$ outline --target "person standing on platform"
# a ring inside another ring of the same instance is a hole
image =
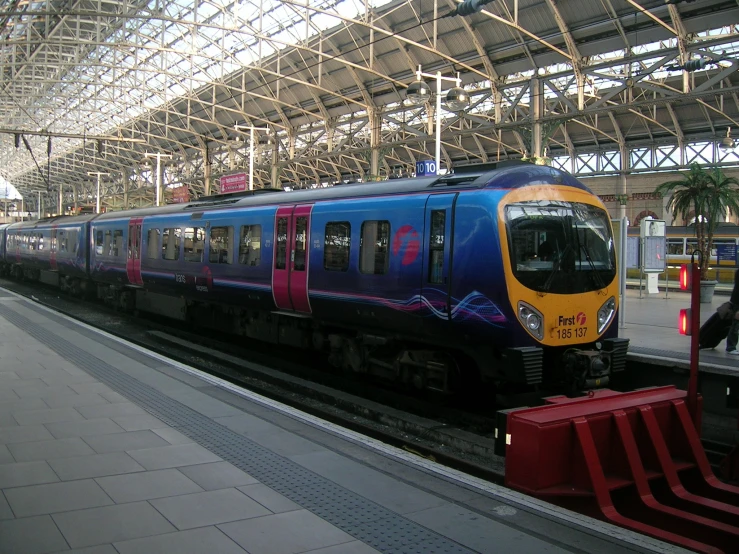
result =
[[[739,315],[739,269],[735,271],[734,284],[730,299],[731,307],[735,314],[732,319],[732,323],[727,336],[726,343],[726,352],[731,355],[739,355],[739,350],[737,350],[737,344],[739,341],[739,319],[737,319],[737,315]]]

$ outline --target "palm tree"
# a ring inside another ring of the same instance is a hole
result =
[[[665,182],[658,186],[654,191],[664,196],[671,193],[667,208],[672,210],[673,218],[680,216],[683,220],[687,220],[691,211],[695,213],[695,230],[698,243],[698,248],[701,253],[701,280],[707,280],[710,253],[712,249],[714,233],[720,219],[727,211],[734,214],[739,213],[739,180],[733,177],[727,177],[719,167],[707,169],[694,162],[680,180]]]

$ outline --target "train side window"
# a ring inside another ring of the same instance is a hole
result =
[[[684,255],[684,239],[667,239],[667,255]]]
[[[686,239],[686,255],[690,255],[696,250],[698,250],[698,244],[697,239]]]
[[[390,223],[387,221],[366,221],[362,223],[360,238],[360,272],[367,274],[386,274],[388,270],[389,257],[388,254],[388,244],[390,233]]]
[[[232,264],[233,242],[233,227],[227,226],[225,227],[213,227],[210,229],[209,256],[209,263]]]
[[[347,271],[349,267],[351,235],[351,226],[349,222],[330,222],[326,224],[325,232],[324,251],[324,269],[331,271]]]
[[[71,230],[67,232],[68,238],[68,243],[72,245],[72,252],[76,254],[78,247],[77,241],[78,235],[78,231],[76,230]]]
[[[42,233],[39,233],[38,238],[39,236],[38,245],[38,250],[43,250],[44,248],[44,237]]]
[[[68,250],[67,233],[63,230],[59,230],[57,235],[58,247],[60,253],[66,253]]]
[[[287,241],[288,237],[287,224],[287,218],[278,218],[277,225],[275,261],[275,269],[282,270],[286,269],[287,265]]]
[[[113,230],[113,234],[110,252],[110,255],[114,257],[118,257],[123,250],[123,230],[117,229]]]
[[[179,260],[181,233],[181,228],[165,228],[162,235],[162,258],[166,260]]]
[[[239,247],[239,263],[251,266],[259,266],[261,255],[261,233],[262,229],[261,225],[245,225],[241,227]]]
[[[446,210],[432,210],[431,215],[431,219],[429,243],[430,254],[429,259],[429,267],[428,282],[434,284],[442,284],[444,281],[444,258],[445,228]]]
[[[103,230],[98,230],[100,231],[96,231],[96,235],[95,252],[98,255],[102,255],[103,251],[104,238],[103,237]]]
[[[56,252],[57,250],[57,230],[52,228],[51,232],[50,247],[50,252]]]
[[[104,255],[109,256],[111,255],[112,237],[112,230],[106,230],[104,236],[103,250]]]
[[[198,227],[192,227],[190,228],[185,228],[184,239],[184,260],[188,262],[202,262],[205,243],[205,229]]]
[[[712,247],[711,256],[718,256],[718,247],[725,245],[734,245],[736,244],[734,239],[714,239]]]
[[[306,254],[307,232],[307,217],[296,217],[296,224],[295,249],[295,255],[293,267],[293,270],[298,271],[305,271],[306,267]]]
[[[159,242],[160,230],[157,228],[153,228],[148,230],[147,237],[147,257],[150,259],[155,259],[158,257],[159,247],[160,249]]]

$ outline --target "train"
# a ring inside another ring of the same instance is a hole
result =
[[[525,163],[473,165],[448,174],[289,192],[264,188],[239,196],[203,198],[188,203],[99,214],[60,217],[10,224],[0,228],[0,268],[5,275],[57,286],[69,294],[96,298],[122,310],[154,313],[225,334],[323,352],[331,364],[350,373],[371,373],[410,388],[446,393],[483,383],[525,391],[543,387],[579,391],[606,386],[614,373],[624,370],[629,341],[618,336],[619,289],[613,235],[609,215],[599,198],[572,176],[557,169]]]
[[[737,263],[736,258],[718,260],[718,248],[726,248],[731,252],[739,252],[739,226],[734,223],[722,222],[717,225],[714,235],[711,257],[709,261],[708,279],[727,284],[733,284]],[[694,226],[666,226],[666,253],[667,273],[670,280],[678,280],[680,265],[690,262],[691,253],[697,249],[697,241]],[[640,227],[628,227],[628,237],[639,237]],[[628,269],[627,278],[639,278],[639,269]]]

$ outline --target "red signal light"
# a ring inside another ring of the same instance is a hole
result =
[[[680,334],[689,336],[692,335],[692,309],[681,309],[679,313],[678,329]]]
[[[692,264],[682,264],[680,268],[679,281],[681,291],[682,290],[690,290],[692,285]]]

